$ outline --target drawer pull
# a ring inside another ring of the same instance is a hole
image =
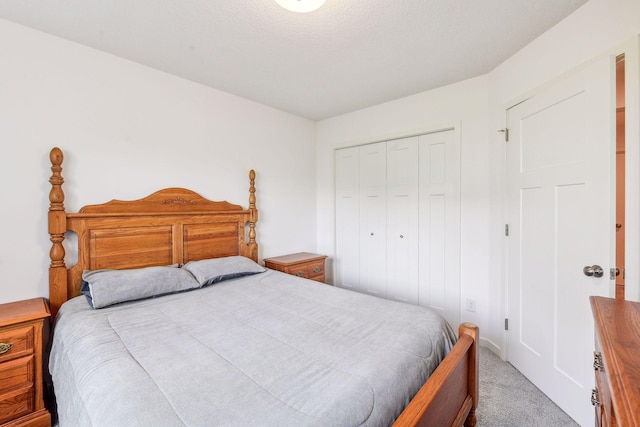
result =
[[[602,371],[604,370],[604,366],[602,358],[602,354],[599,352],[594,352],[594,359],[593,366],[594,370],[598,371]]]
[[[594,388],[593,390],[592,388],[591,399],[591,404],[594,406],[600,406],[599,395],[598,390]]]
[[[304,272],[302,271],[298,271],[297,273],[296,271],[296,276],[301,277],[305,276],[304,275]]]
[[[314,273],[319,273],[321,270],[321,268],[319,267],[315,267],[313,270]]]
[[[3,354],[9,351],[13,346],[13,344],[11,343],[0,343],[0,354]]]

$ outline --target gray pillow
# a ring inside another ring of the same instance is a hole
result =
[[[83,272],[81,292],[87,296],[90,305],[96,309],[106,307],[121,302],[138,300],[158,296],[180,292],[201,287],[195,279],[188,271],[170,266],[150,267],[138,269],[114,270],[87,270]]]
[[[265,272],[265,268],[259,265],[252,260],[243,256],[231,256],[229,257],[216,258],[197,261],[191,261],[185,264],[182,268],[190,272],[202,287],[224,280],[249,275]]]

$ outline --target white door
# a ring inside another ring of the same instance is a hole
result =
[[[418,218],[419,160],[418,151],[418,136],[387,141],[387,298],[418,305],[419,294],[418,289],[418,239],[419,235]]]
[[[460,316],[460,175],[459,139],[455,130],[446,130],[439,132],[421,135],[419,139],[420,174],[419,179],[419,227],[420,231],[419,252],[419,304],[430,308],[442,315],[451,325],[458,325]]]
[[[359,238],[360,234],[359,227],[359,202],[359,147],[353,147],[345,149],[335,150],[336,204],[336,281],[340,286],[355,290],[359,289],[360,278],[359,269]]]
[[[594,422],[594,410],[590,403],[590,393],[594,385],[593,360],[593,324],[588,297],[592,295],[612,296],[613,282],[609,277],[609,268],[614,267],[615,209],[613,187],[615,145],[614,58],[603,58],[544,88],[531,98],[509,109],[507,115],[509,138],[507,145],[509,216],[508,316],[509,322],[507,356],[510,362],[582,426],[591,426]],[[596,265],[602,267],[603,277],[585,276],[584,267],[591,273]]]
[[[361,289],[365,292],[383,297],[386,296],[386,164],[386,142],[380,142],[359,147],[360,217],[359,244],[360,252],[360,281]]]

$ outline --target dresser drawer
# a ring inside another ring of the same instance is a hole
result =
[[[293,264],[295,265],[285,266],[280,270],[288,274],[294,275],[300,277],[308,278],[309,277],[308,268],[307,264]]]
[[[0,395],[0,424],[10,421],[29,414],[34,411],[34,392],[33,387],[24,387],[2,395]]]
[[[32,324],[15,327],[5,328],[0,331],[0,344],[5,344],[4,348],[9,347],[4,353],[0,354],[0,364],[6,361],[32,354],[34,351],[34,337],[35,333],[33,324]]]
[[[0,364],[0,400],[4,393],[21,387],[33,385],[34,379],[34,365],[33,356],[28,356],[13,360]]]
[[[596,371],[595,375],[596,381],[596,397],[598,401],[597,403],[591,402],[595,405],[596,421],[596,426],[611,426],[611,397],[608,383],[606,375],[604,373]]]
[[[313,280],[324,281],[324,265],[325,263],[323,259],[318,261],[310,262],[307,267],[308,271],[308,277]]]
[[[34,364],[33,355],[11,360],[0,364],[0,424],[5,422],[30,413],[34,410]]]
[[[324,281],[324,260],[302,263],[283,267],[283,272],[293,275],[319,281]]]

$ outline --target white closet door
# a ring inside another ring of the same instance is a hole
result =
[[[387,298],[418,305],[418,197],[419,173],[418,137],[413,137],[387,141]]]
[[[362,290],[368,293],[384,297],[386,296],[386,142],[360,146],[359,180],[360,184],[360,282]]]
[[[359,262],[359,217],[360,213],[359,206],[359,147],[336,150],[335,155],[336,199],[336,285],[343,287],[358,290],[360,281],[359,273],[360,269]]]
[[[420,231],[419,248],[420,281],[419,288],[419,304],[433,309],[443,316],[451,325],[458,325],[460,316],[460,296],[459,275],[460,267],[459,250],[460,246],[459,169],[459,144],[454,129],[420,136],[419,152],[420,166],[419,227]]]

